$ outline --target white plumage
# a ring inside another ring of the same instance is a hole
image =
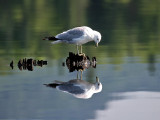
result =
[[[101,92],[102,88],[102,84],[99,81],[98,77],[96,77],[96,82],[94,83],[90,83],[83,80],[77,79],[71,80],[67,82],[56,81],[53,83],[49,84],[45,84],[46,86],[58,89],[59,90],[70,94],[76,97],[77,98],[86,99],[91,98],[94,93],[96,93]]]
[[[83,43],[84,44],[88,42],[93,41],[94,41],[97,47],[98,45],[98,44],[101,40],[101,35],[98,31],[92,30],[90,27],[84,26],[80,27],[76,27],[69,30],[68,30],[56,35],[55,37],[45,37],[45,40],[55,40],[57,41],[53,41],[52,44],[63,43],[74,44],[78,46],[82,46]],[[82,47],[81,48],[81,53],[82,51]],[[78,50],[77,48],[77,52],[79,52]]]

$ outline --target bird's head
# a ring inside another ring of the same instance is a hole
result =
[[[98,31],[94,31],[94,39],[96,46],[97,48],[98,46],[98,44],[101,40],[101,35]]]
[[[102,84],[100,82],[98,77],[96,77],[95,89],[95,93],[101,92],[102,90]]]

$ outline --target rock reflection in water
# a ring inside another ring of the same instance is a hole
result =
[[[87,68],[91,67],[96,68],[96,57],[92,57],[92,59],[91,61],[89,57],[82,54],[82,55],[75,54],[71,52],[69,52],[69,57],[67,57],[66,62],[66,64],[70,72],[72,72],[76,70],[78,71],[79,70],[89,69]],[[61,64],[64,66],[64,63]]]
[[[63,92],[68,93],[72,95],[77,98],[86,99],[91,98],[94,93],[97,93],[102,91],[102,86],[101,82],[100,82],[98,77],[96,77],[96,81],[95,83],[91,83],[81,79],[77,79],[69,80],[68,82],[56,81],[52,83],[48,84],[43,84],[46,85],[48,87],[54,88]]]
[[[33,65],[34,67],[37,66],[41,66],[42,68],[43,65],[47,65],[47,61],[41,60],[33,60],[32,58],[28,59],[24,58],[24,59],[21,60],[21,58],[18,62],[17,65],[19,69],[20,70],[24,70],[33,71]],[[11,61],[10,66],[12,69],[14,68],[13,61]]]
[[[13,70],[14,67],[13,64],[13,59],[10,64],[10,66]]]

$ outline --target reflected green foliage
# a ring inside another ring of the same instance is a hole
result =
[[[102,34],[102,42],[100,43],[100,47],[96,49],[93,47],[93,43],[87,43],[88,47],[84,46],[84,53],[101,58],[112,57],[112,64],[119,64],[124,62],[123,59],[125,57],[136,56],[140,57],[142,62],[147,62],[151,60],[151,56],[154,58],[160,54],[160,46],[159,48],[160,38],[159,32],[160,30],[160,10],[159,6],[160,0],[154,0],[150,1],[142,0],[120,0],[116,1],[108,0],[44,0],[13,0],[15,1],[7,0],[0,0],[0,5],[0,56],[4,56],[0,58],[1,62],[0,64],[4,64],[5,60],[18,59],[22,57],[31,57],[29,56],[57,59],[61,58],[67,55],[70,50],[74,52],[75,46],[61,44],[52,46],[49,42],[43,41],[42,40],[43,37],[49,35],[54,35],[58,34],[58,33],[76,26],[86,25],[101,32]],[[107,63],[107,61],[100,62],[100,64]]]
[[[159,99],[160,85],[160,32],[160,0],[0,0],[0,119],[42,119],[67,120],[90,120],[96,119],[97,113],[102,112],[107,109],[106,114],[110,115],[111,108],[110,103],[121,100],[134,100],[135,97],[145,103],[152,99],[153,101]],[[102,34],[102,40],[100,43],[98,48],[94,48],[94,42],[83,45],[83,52],[91,58],[95,56],[97,60],[96,69],[92,68],[86,69],[83,73],[82,79],[89,82],[94,83],[97,75],[103,86],[103,92],[96,94],[89,100],[79,100],[59,91],[51,90],[43,85],[44,84],[53,82],[54,80],[67,81],[72,79],[76,79],[78,73],[74,72],[70,73],[66,66],[62,66],[62,62],[65,62],[69,52],[76,52],[76,46],[72,45],[64,44],[51,45],[50,42],[41,40],[44,36],[55,35],[65,30],[78,26],[82,26],[84,25],[88,26],[98,31]],[[28,71],[20,71],[16,66],[19,60],[25,58],[30,58],[38,60],[44,60],[48,61],[48,64],[42,68],[38,65],[32,72]],[[140,98],[133,95],[139,91],[146,91]],[[13,59],[15,68],[13,70],[8,66]],[[151,116],[155,111],[154,107],[148,107]],[[132,96],[129,97],[125,97],[122,92],[129,94]],[[154,93],[149,97],[145,95],[149,92]],[[143,106],[136,106],[138,110],[142,110]],[[126,112],[129,109],[123,108]],[[157,113],[160,111],[156,108]],[[159,105],[159,101],[155,104]],[[123,113],[123,109],[119,114]],[[104,118],[103,113],[101,118]],[[148,113],[145,117],[148,118]]]

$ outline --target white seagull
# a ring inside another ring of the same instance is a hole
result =
[[[67,82],[56,81],[53,83],[47,84],[43,84],[49,87],[55,88],[59,90],[70,94],[77,98],[86,99],[91,98],[94,93],[97,93],[102,91],[102,85],[99,81],[98,77],[96,77],[96,82],[94,83],[90,83],[83,80],[77,79],[71,80]]]
[[[51,43],[54,44],[61,43],[65,43],[74,44],[77,46],[77,53],[79,54],[78,46],[80,46],[81,47],[81,51],[80,52],[82,53],[82,44],[84,44],[91,41],[94,41],[96,45],[97,48],[98,46],[98,44],[101,40],[101,35],[98,31],[92,30],[90,27],[84,26],[80,27],[76,27],[68,30],[56,35],[56,36],[45,37],[43,40],[46,40],[55,41]]]

